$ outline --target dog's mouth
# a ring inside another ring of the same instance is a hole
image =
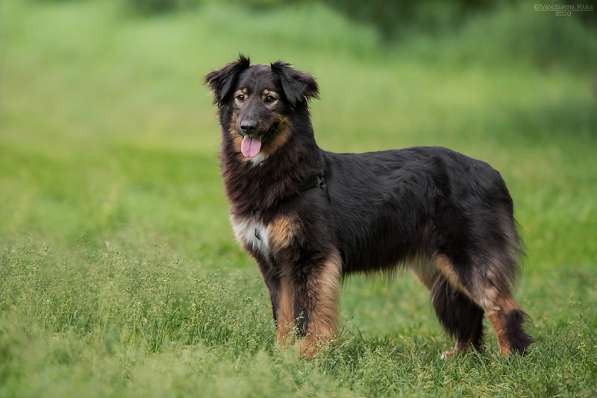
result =
[[[241,151],[244,157],[248,159],[254,158],[261,150],[262,142],[261,137],[252,137],[248,135],[245,135],[242,140],[241,145]]]
[[[258,155],[262,148],[264,141],[265,143],[277,132],[279,125],[278,121],[272,125],[272,126],[265,134],[258,136],[244,135],[241,142],[241,152],[243,156],[247,159],[251,159]]]

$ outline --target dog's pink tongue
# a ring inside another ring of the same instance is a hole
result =
[[[261,147],[261,138],[253,138],[248,136],[244,136],[241,143],[241,151],[243,155],[247,158],[252,158],[256,156],[259,152]]]

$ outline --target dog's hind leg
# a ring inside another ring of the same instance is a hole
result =
[[[501,296],[492,304],[492,309],[487,311],[487,316],[495,331],[500,349],[501,354],[506,356],[513,352],[521,354],[526,353],[528,347],[532,342],[532,338],[523,330],[523,325],[526,315],[520,308],[511,296]]]
[[[512,352],[525,353],[532,340],[530,336],[524,332],[522,326],[525,315],[513,298],[511,292],[509,274],[503,270],[509,265],[499,262],[504,261],[505,257],[499,258],[485,257],[482,265],[479,261],[473,261],[467,269],[466,279],[455,267],[453,262],[446,255],[438,255],[435,259],[435,265],[448,284],[462,296],[470,301],[485,313],[495,332],[502,355],[507,356]]]
[[[483,309],[476,304],[464,294],[455,288],[442,276],[438,276],[432,287],[432,302],[436,313],[442,325],[450,335],[454,336],[455,342],[454,347],[450,350],[443,353],[441,358],[448,358],[460,352],[466,351],[471,347],[478,351],[483,351],[483,317],[484,313]]]
[[[440,322],[449,335],[455,339],[454,347],[442,354],[442,358],[448,358],[460,352],[466,351],[471,347],[478,351],[483,350],[483,310],[465,295],[450,285],[446,279],[433,265],[426,261],[418,261],[413,270],[423,284],[431,291],[433,307]]]

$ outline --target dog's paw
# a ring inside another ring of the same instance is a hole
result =
[[[454,349],[450,349],[452,350],[445,351],[441,354],[440,358],[443,360],[448,360],[458,354],[460,351]]]
[[[467,351],[469,347],[468,346],[468,345],[456,343],[454,347],[451,349],[442,353],[441,355],[441,359],[443,360],[447,360],[461,353],[463,353]]]

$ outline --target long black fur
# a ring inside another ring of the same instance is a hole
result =
[[[506,324],[507,338],[511,346],[513,351],[521,354],[525,354],[528,348],[533,341],[532,337],[527,334],[522,328],[524,321],[527,316],[522,310],[514,310],[506,314]]]
[[[477,351],[483,351],[483,319],[484,313],[483,309],[473,302],[463,294],[451,286],[445,278],[438,278],[432,289],[432,301],[435,312],[442,325],[449,334],[459,341],[465,343],[470,342]]]

